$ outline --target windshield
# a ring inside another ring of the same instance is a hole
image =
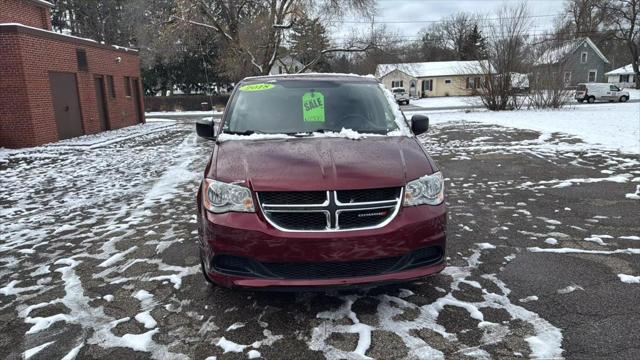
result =
[[[394,113],[378,83],[357,81],[282,80],[275,82],[242,85],[235,94],[228,109],[229,113],[223,128],[224,133],[247,134],[259,133],[272,134],[295,134],[332,131],[339,132],[344,128],[363,133],[373,133],[384,134],[398,129]]]
[[[582,84],[579,84],[577,87],[577,91],[586,91],[586,85]]]
[[[393,91],[392,89],[393,93],[400,93],[400,94],[404,93],[404,89],[400,88],[401,89],[393,89]]]

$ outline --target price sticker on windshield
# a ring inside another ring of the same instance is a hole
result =
[[[309,92],[304,94],[302,98],[303,114],[304,122],[325,122],[325,110],[324,95],[319,92]]]

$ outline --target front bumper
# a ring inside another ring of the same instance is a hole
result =
[[[300,233],[279,231],[267,223],[260,213],[237,213],[215,214],[203,210],[200,215],[200,244],[208,278],[225,287],[268,288],[293,288],[297,289],[358,286],[383,283],[408,281],[440,272],[444,269],[446,234],[446,208],[443,204],[438,206],[422,206],[401,208],[395,219],[385,227],[377,229],[340,232],[318,232]],[[421,251],[429,251],[428,261],[413,261]],[[347,268],[342,272],[333,268]]]

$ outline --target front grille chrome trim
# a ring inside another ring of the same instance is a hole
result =
[[[339,201],[337,191],[334,191],[333,194],[335,202],[338,206],[359,206],[378,205],[382,205],[387,204],[392,205],[396,203],[399,199],[398,198],[390,200],[377,201],[363,202],[356,202],[344,203]]]
[[[399,195],[393,200],[351,203],[343,203],[338,201],[337,191],[327,191],[327,200],[322,204],[275,204],[277,205],[263,204],[260,200],[260,195],[258,191],[256,194],[259,207],[267,222],[276,229],[283,232],[302,233],[344,232],[379,229],[386,226],[395,219],[400,210],[404,196],[404,187],[400,187]],[[269,213],[273,212],[324,212],[327,217],[327,229],[300,230],[287,228],[280,225],[270,218]],[[392,214],[385,220],[377,224],[369,226],[353,228],[341,229],[339,225],[339,219],[340,213],[355,211],[377,210],[380,209],[393,209]],[[327,208],[333,202],[334,206],[335,226],[331,226],[332,213]]]
[[[276,228],[281,231],[290,232],[310,232],[327,231],[331,226],[330,213],[326,210],[263,210],[265,217],[270,224]],[[281,226],[277,224],[269,218],[268,214],[271,213],[324,213],[326,220],[326,230],[303,230],[289,229]]]
[[[305,208],[322,207],[326,207],[330,202],[330,191],[326,191],[326,195],[325,200],[323,203],[317,204],[261,204],[265,207],[274,208]],[[259,203],[261,203],[259,193],[257,194]]]

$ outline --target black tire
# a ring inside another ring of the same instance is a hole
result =
[[[619,100],[619,101],[624,103],[624,102],[628,101],[628,97],[626,96],[621,96]]]
[[[202,250],[200,249],[199,251],[200,255],[201,269],[203,276],[207,282],[213,286],[214,286],[218,285],[210,278],[209,277],[206,270],[204,262]]]
[[[596,99],[595,98],[594,96],[591,96],[587,99],[588,103],[594,103]]]
[[[406,100],[405,103],[405,105],[409,105],[409,100]]]

